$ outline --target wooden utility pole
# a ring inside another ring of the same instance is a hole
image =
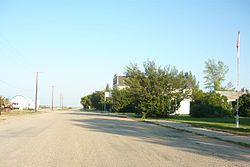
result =
[[[38,91],[38,72],[36,72],[36,85],[35,98],[35,112],[37,112],[37,105]]]
[[[63,108],[63,94],[62,96],[62,110]]]
[[[62,94],[60,92],[60,108],[63,108],[61,107],[62,105]]]
[[[63,96],[61,92],[60,95],[60,108],[63,109]]]
[[[51,108],[53,112],[54,109],[54,86],[52,86],[52,101]]]

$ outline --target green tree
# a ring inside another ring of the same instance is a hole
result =
[[[234,91],[235,89],[232,82],[231,81],[227,83],[227,85],[222,89],[229,91]]]
[[[129,87],[130,94],[132,102],[134,106],[135,111],[139,113],[145,113],[146,116],[168,116],[170,113],[170,104],[173,100],[177,101],[177,109],[179,106],[179,104],[182,99],[190,95],[190,91],[192,88],[195,82],[189,73],[180,72],[175,68],[170,68],[170,66],[163,68],[155,66],[157,65],[153,61],[149,61],[144,64],[144,71],[141,71],[137,65],[132,64],[126,68],[126,72],[127,78],[126,82]]]
[[[246,94],[242,95],[239,99],[239,115],[241,116],[245,116],[250,117],[250,94]]]
[[[122,89],[120,90],[116,88],[114,89],[113,89],[112,93],[113,97],[113,101],[112,108],[114,112],[133,112],[135,111],[134,108],[133,102],[131,98],[129,88]]]
[[[109,84],[106,84],[105,91],[111,91]]]
[[[91,95],[86,96],[82,97],[80,102],[85,110],[86,109],[90,106],[91,106],[91,100],[90,99]]]
[[[233,114],[232,110],[230,109],[231,107],[227,101],[227,98],[224,96],[219,96],[221,95],[214,92],[212,92],[204,93],[200,90],[193,92],[193,101],[191,102],[190,111],[190,115],[193,117],[221,117],[232,116]]]
[[[205,75],[204,77],[205,81],[205,88],[210,90],[211,91],[221,90],[221,85],[223,80],[224,81],[225,80],[225,76],[229,70],[229,67],[225,65],[222,61],[216,61],[213,59],[209,59],[209,60],[205,62],[205,70],[203,71]]]
[[[90,97],[90,100],[93,108],[94,107],[95,109],[102,110],[103,110],[104,102],[104,91],[97,91],[93,93]]]
[[[1,103],[0,107],[3,108],[10,108],[11,107],[11,103],[9,99],[4,97],[5,96],[0,96],[0,105]]]

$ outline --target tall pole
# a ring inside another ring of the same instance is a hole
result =
[[[62,111],[63,109],[63,94],[62,96]]]
[[[61,96],[62,100],[62,106],[61,106],[63,110],[63,95]]]
[[[240,82],[239,84],[240,80],[240,66],[239,68],[240,64],[240,30],[238,33],[237,46],[236,44],[237,52],[237,97],[236,112],[236,128],[239,128],[239,93],[240,91],[239,88],[240,90],[239,86]]]
[[[54,86],[52,86],[52,101],[51,108],[53,112],[54,109]]]
[[[62,108],[62,94],[60,92],[60,108]]]
[[[37,106],[38,108],[37,104],[38,92],[38,72],[36,72],[36,85],[35,98],[35,112],[37,112]]]
[[[63,109],[63,96],[61,92],[60,95],[60,108]]]
[[[105,95],[104,102],[104,113],[106,110],[106,97]]]

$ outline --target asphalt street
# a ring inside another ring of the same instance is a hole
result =
[[[142,122],[140,122],[125,118],[120,118],[112,115],[101,113],[74,111],[62,111],[60,112],[51,112],[42,114],[11,117],[6,120],[0,120],[0,167],[78,167],[82,166],[85,167],[145,167],[189,167],[203,167],[244,166],[250,166],[250,151],[249,147],[245,147],[226,142],[189,133]]]

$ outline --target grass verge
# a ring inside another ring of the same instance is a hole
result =
[[[19,116],[24,115],[28,115],[35,114],[44,113],[44,111],[40,111],[36,112],[33,110],[12,110],[8,112],[2,112],[1,115],[4,116],[18,116],[21,115]]]
[[[240,117],[240,128],[236,128],[235,119],[236,118],[194,118],[187,115],[181,116],[183,115],[179,116],[170,116],[170,117],[165,119],[165,120],[191,124],[191,125],[195,127],[200,127],[215,130],[226,132],[234,134],[250,136],[250,117]]]
[[[195,127],[205,128],[213,130],[221,131],[239,135],[250,136],[250,117],[240,117],[239,122],[240,120],[240,128],[236,128],[235,118],[194,118],[188,115],[176,115],[166,118],[158,118],[162,120],[178,122],[190,124]],[[120,114],[125,115],[132,118],[141,118],[141,115],[138,115],[134,113],[117,113]]]

